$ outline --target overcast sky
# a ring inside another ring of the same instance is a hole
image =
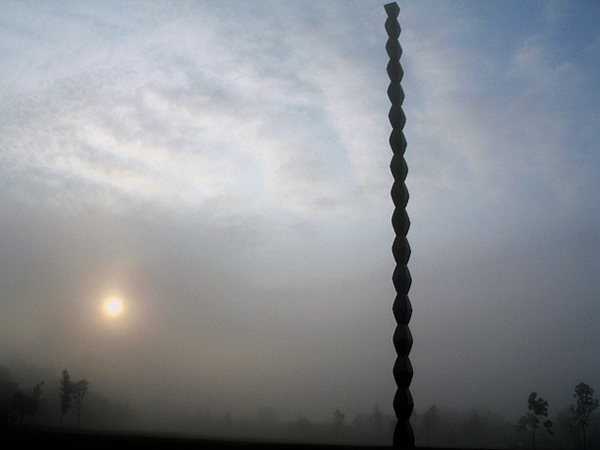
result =
[[[285,414],[330,418],[337,407],[351,417],[379,405],[385,413],[392,413],[393,318],[391,190],[384,3],[379,1],[2,1],[0,23],[0,350],[3,361],[15,357],[88,379],[96,391],[122,395],[135,403],[164,405],[175,385],[178,407],[250,412],[265,404]],[[581,380],[600,390],[600,177],[600,1],[402,2],[401,9],[407,148],[412,286],[411,290],[414,378],[411,387],[416,409],[487,407],[514,419],[524,413],[531,390],[550,401],[550,408],[570,405],[573,388]],[[124,313],[112,319],[101,311],[104,299],[117,295],[124,301]]]

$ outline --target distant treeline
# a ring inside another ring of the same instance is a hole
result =
[[[7,366],[0,365],[0,427],[73,429],[78,428],[90,430],[161,434],[181,434],[200,437],[236,439],[258,439],[291,442],[349,443],[371,445],[390,445],[395,419],[383,413],[377,405],[371,411],[359,414],[349,420],[341,409],[332,408],[330,420],[315,421],[304,414],[289,420],[281,419],[277,411],[269,406],[258,405],[254,413],[244,417],[231,412],[216,415],[208,408],[199,408],[194,412],[172,412],[177,408],[169,408],[162,411],[140,412],[127,403],[111,400],[94,390],[93,380],[89,383],[88,378],[77,379],[81,374],[71,374],[66,367],[59,376],[53,369],[44,369],[20,362],[14,375]]]
[[[120,400],[109,399],[93,389],[94,385],[85,379],[72,378],[67,368],[59,375],[53,370],[22,364],[15,375],[5,366],[0,365],[0,427],[37,428],[62,428],[66,430],[76,428],[105,431],[162,434],[179,434],[204,438],[248,439],[272,441],[390,446],[396,418],[382,412],[376,404],[371,410],[349,418],[340,408],[332,408],[329,420],[315,421],[303,414],[291,419],[281,419],[277,411],[269,406],[258,405],[253,414],[244,416],[229,412],[215,414],[208,408],[200,407],[194,412],[180,412],[154,411],[150,418],[137,413],[134,407]],[[523,401],[523,417],[516,423],[511,423],[495,412],[481,410],[453,411],[432,406],[424,411],[414,409],[411,421],[417,447],[534,449],[593,449],[600,441],[600,415],[594,410],[599,406],[590,387],[581,382],[576,388],[573,405],[551,414],[549,404],[534,392]]]
[[[0,427],[30,427],[34,426],[49,428],[55,427],[74,428],[80,425],[90,428],[109,430],[120,430],[132,423],[133,416],[127,404],[111,401],[94,390],[86,379],[71,380],[68,370],[64,369],[59,377],[54,371],[20,363],[18,367],[21,376],[15,376],[6,366],[0,365]]]
[[[377,406],[373,407],[372,411],[361,413],[348,420],[340,409],[336,409],[331,412],[331,420],[316,421],[305,415],[299,415],[292,419],[281,419],[277,411],[269,406],[259,406],[253,414],[236,416],[228,412],[216,416],[208,409],[191,414],[168,418],[163,422],[162,429],[166,432],[176,431],[188,435],[195,435],[211,438],[225,437],[229,439],[243,440],[248,439],[254,440],[261,439],[268,441],[334,444],[381,445],[390,445],[395,420],[392,416],[383,414]],[[155,429],[162,426],[158,423]]]
[[[434,404],[425,411],[413,411],[411,422],[415,436],[416,445],[422,447],[470,448],[543,449],[569,450],[574,449],[592,449],[600,443],[600,414],[596,412],[599,402],[594,396],[594,390],[584,383],[580,383],[574,388],[573,405],[559,410],[552,414],[549,403],[533,392],[523,402],[523,415],[516,423],[508,421],[500,415],[490,411],[473,410],[465,412],[461,412],[437,408]]]

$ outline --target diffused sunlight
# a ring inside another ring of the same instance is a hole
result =
[[[103,304],[103,309],[105,313],[108,317],[114,318],[119,316],[123,314],[124,308],[124,304],[122,300],[118,297],[113,296],[106,299]]]

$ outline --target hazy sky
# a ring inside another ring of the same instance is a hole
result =
[[[0,356],[5,360],[15,357],[87,378],[96,390],[152,405],[176,404],[189,409],[250,411],[267,404],[284,414],[331,418],[336,407],[351,415],[371,411],[376,404],[389,414],[395,387],[391,373],[394,360],[391,274],[393,269],[388,135],[385,12],[381,1],[0,1]],[[409,201],[413,317],[410,324],[415,344],[410,355],[415,373],[411,389],[416,407],[496,408],[512,419],[525,411],[527,394],[535,390],[555,407],[571,404],[573,387],[581,380],[600,390],[600,148],[600,1],[424,1],[400,1],[403,50]],[[102,302],[113,294],[124,300],[124,314],[112,319],[102,312]]]

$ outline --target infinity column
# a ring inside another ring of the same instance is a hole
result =
[[[411,278],[407,265],[410,255],[410,247],[406,237],[410,224],[406,209],[409,196],[405,181],[408,170],[404,156],[406,148],[406,142],[403,130],[406,118],[402,109],[404,94],[400,83],[404,74],[400,62],[402,50],[398,40],[400,33],[400,26],[397,19],[400,10],[396,2],[385,5],[385,10],[388,16],[384,26],[388,35],[386,48],[389,58],[387,69],[390,82],[387,92],[391,105],[388,116],[392,129],[389,139],[392,152],[390,167],[394,179],[391,190],[391,196],[395,207],[392,217],[392,225],[396,235],[391,248],[396,264],[392,279],[396,291],[396,295],[392,309],[397,325],[392,339],[397,355],[393,370],[393,374],[397,387],[393,402],[393,406],[397,420],[393,438],[393,445],[397,447],[414,447],[414,435],[409,421],[414,406],[409,386],[413,376],[413,370],[408,356],[412,346],[412,337],[408,325],[412,313],[412,309],[408,295],[411,283]]]

